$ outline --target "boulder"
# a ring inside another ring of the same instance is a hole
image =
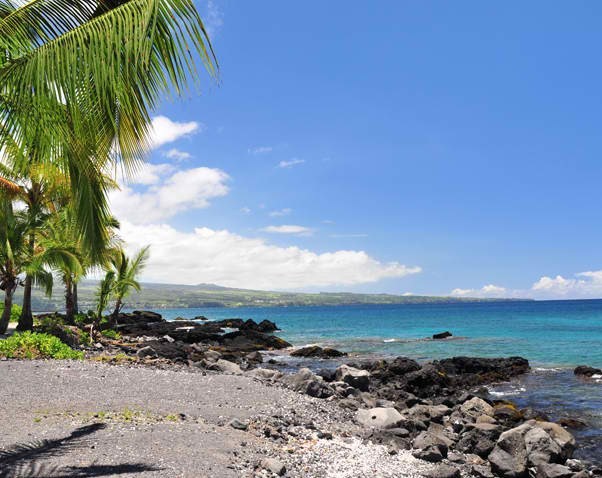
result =
[[[352,387],[362,391],[368,391],[370,382],[370,373],[366,370],[362,370],[346,365],[341,365],[336,369],[335,378],[339,381],[345,382]]]
[[[456,376],[457,385],[465,387],[472,386],[501,381],[506,381],[514,377],[528,372],[530,368],[528,360],[520,357],[500,358],[458,357],[442,360],[436,363],[448,374]]]
[[[452,333],[448,332],[450,331],[445,331],[445,332],[434,334],[432,337],[432,339],[437,340],[445,339],[451,337],[452,337]]]
[[[239,365],[236,364],[236,363],[221,359],[219,359],[214,363],[210,364],[207,368],[210,370],[221,371],[219,372],[230,374],[242,374],[242,371]]]
[[[494,408],[488,403],[484,400],[478,397],[475,397],[471,399],[466,401],[460,406],[460,410],[463,416],[470,418],[475,421],[481,416],[485,415],[486,416],[492,417],[494,413]]]
[[[158,356],[156,351],[150,346],[145,346],[137,351],[136,353],[137,357],[142,358],[150,357],[155,358]]]
[[[278,337],[251,330],[240,330],[219,336],[218,340],[221,345],[237,351],[250,352],[258,350],[268,350],[281,349],[291,347],[291,344]]]
[[[425,473],[424,477],[431,478],[461,478],[461,473],[459,469],[455,467],[447,465],[438,465],[433,469]]]
[[[595,368],[588,366],[583,365],[576,367],[574,370],[574,374],[578,376],[591,377],[594,375],[602,375],[602,369]]]
[[[245,355],[245,358],[248,362],[256,364],[259,363],[263,363],[263,358],[262,354],[258,351],[255,351]]]
[[[560,464],[548,463],[537,465],[536,478],[571,478],[573,475],[573,471],[569,468]]]
[[[556,462],[560,459],[561,453],[561,448],[552,438],[548,433],[541,428],[537,427],[532,427],[524,436],[528,457],[530,465],[535,466]]]
[[[437,433],[430,431],[423,431],[415,438],[412,444],[413,448],[418,449],[426,449],[430,447],[434,447],[438,448],[443,457],[447,457],[448,450],[454,443],[448,438],[441,433]]]
[[[249,371],[248,374],[257,378],[269,380],[277,380],[283,377],[283,373],[279,371],[270,369],[260,368],[256,368]]]
[[[529,427],[524,428],[518,427],[502,433],[496,445],[488,457],[493,473],[503,478],[522,478],[527,475],[528,465],[528,457],[524,438],[524,434]]]
[[[442,461],[446,457],[442,453],[439,447],[433,446],[429,446],[423,449],[413,450],[412,454],[415,458],[434,463]]]
[[[261,461],[260,466],[264,469],[269,471],[278,476],[283,476],[286,472],[286,468],[284,464],[278,460],[274,458],[266,458]]]
[[[235,418],[236,419],[231,420],[229,424],[232,428],[243,431],[246,431],[248,428],[248,423],[247,423]]]
[[[359,424],[367,428],[371,427],[381,429],[396,428],[403,419],[402,415],[394,408],[374,408],[370,409],[361,409],[356,412],[355,418]]]
[[[321,358],[325,359],[346,356],[347,354],[332,348],[324,348],[317,346],[307,346],[293,351],[290,355],[295,357],[314,358]]]
[[[322,378],[316,375],[309,368],[301,368],[296,374],[286,375],[282,377],[281,381],[291,389],[298,392],[304,393],[310,396],[318,398],[327,398],[335,394],[330,386],[324,382]]]
[[[575,449],[576,443],[575,439],[573,435],[556,423],[535,421],[537,422],[532,422],[534,426],[542,429],[551,436],[554,441],[561,449],[559,458],[563,462],[572,457],[572,455]]]

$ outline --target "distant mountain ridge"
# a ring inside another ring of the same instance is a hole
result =
[[[223,307],[235,308],[240,307],[317,306],[356,305],[367,304],[412,304],[435,303],[460,303],[527,300],[530,299],[494,299],[435,296],[381,294],[368,294],[344,292],[321,292],[317,293],[264,291],[224,287],[215,284],[181,285],[176,284],[142,283],[142,292],[133,294],[126,301],[127,307],[145,309]],[[34,291],[34,309],[38,311],[62,310],[64,306],[62,289],[56,287],[52,299],[45,298],[41,291]],[[80,309],[85,310],[93,307],[98,281],[84,281],[78,286]]]

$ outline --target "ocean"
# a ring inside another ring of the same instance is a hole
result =
[[[578,380],[571,371],[577,364],[602,368],[602,300],[581,301],[538,301],[403,305],[361,305],[328,307],[226,308],[167,309],[160,311],[166,319],[171,320],[177,317],[192,318],[203,315],[210,319],[237,318],[274,321],[282,330],[277,334],[297,346],[312,344],[334,347],[360,357],[381,357],[405,356],[422,361],[461,355],[486,357],[521,356],[529,360],[533,369],[532,373],[513,382],[490,389],[494,397],[510,399],[522,406],[532,406],[549,414],[551,420],[563,417],[578,418],[588,423],[587,429],[574,431],[581,446],[576,456],[602,462],[602,382]],[[430,340],[432,334],[450,330],[454,337],[441,341]]]

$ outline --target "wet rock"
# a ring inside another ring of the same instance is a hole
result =
[[[314,358],[321,358],[325,359],[346,356],[347,354],[332,348],[324,348],[317,346],[307,346],[293,351],[290,355],[295,357]]]
[[[602,375],[602,369],[594,368],[589,366],[583,365],[579,366],[574,369],[574,374],[578,376],[588,377],[592,377],[594,375]]]
[[[456,386],[466,387],[501,381],[505,381],[529,371],[529,362],[525,359],[520,357],[500,358],[458,357],[442,360],[436,363],[449,375],[455,376]]]
[[[374,408],[370,409],[361,409],[357,411],[355,418],[359,424],[367,428],[371,427],[381,429],[396,428],[403,419],[402,415],[394,408]]]
[[[368,391],[370,382],[370,371],[362,370],[346,365],[341,365],[336,370],[335,376],[337,380],[347,383],[350,386],[362,391]]]
[[[574,418],[565,417],[558,420],[558,424],[564,427],[565,428],[573,429],[574,430],[583,429],[587,427],[587,425],[584,421]]]
[[[291,344],[278,337],[251,330],[241,330],[222,335],[218,338],[218,342],[232,350],[248,352],[259,350],[276,350],[290,347]]]
[[[452,333],[448,332],[450,331],[445,331],[445,332],[434,334],[432,337],[432,339],[437,340],[445,339],[451,337],[452,337]]]

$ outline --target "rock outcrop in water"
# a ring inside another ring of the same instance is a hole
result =
[[[602,376],[602,369],[599,369],[584,365],[583,365],[576,367],[574,370],[574,374],[578,376],[586,377],[590,378],[595,375],[599,375]]]

